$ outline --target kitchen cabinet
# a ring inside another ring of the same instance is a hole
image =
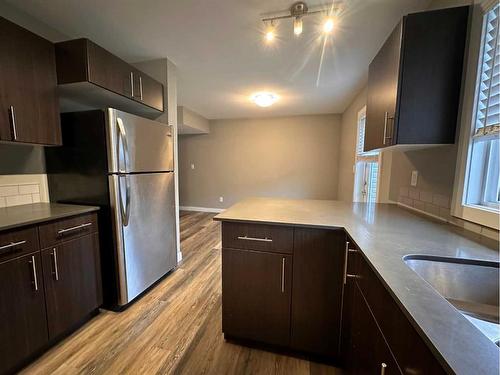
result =
[[[331,357],[337,357],[338,355],[341,315],[345,249],[345,234],[343,230],[329,230],[310,228],[295,228],[294,236],[293,269],[292,305],[291,320],[291,347],[296,350]]]
[[[8,373],[13,371],[17,365],[26,358],[42,349],[48,342],[43,278],[39,252],[35,252],[5,262],[0,264],[0,315],[1,319],[0,340],[0,373]]]
[[[0,232],[0,374],[16,371],[23,365],[61,338],[69,333],[95,314],[102,303],[100,260],[96,213],[91,213],[43,223],[35,226],[22,227]],[[41,251],[42,245],[49,247]]]
[[[352,309],[353,315],[351,322],[352,338],[352,352],[350,373],[363,375],[366,374],[381,374],[385,375],[398,374],[402,374],[392,353],[382,333],[379,329],[375,320],[358,287],[356,285],[353,289]]]
[[[163,85],[149,76],[98,45],[87,39],[77,39],[56,43],[57,79],[63,97],[72,100],[77,99],[88,105],[96,107],[110,106],[136,114],[151,117],[156,117],[164,111]]]
[[[343,314],[341,347],[342,361],[349,374],[381,373],[381,368],[385,367],[385,374],[442,374],[446,373],[437,359],[409,321],[397,303],[379,279],[360,251],[351,243],[347,245],[353,250],[349,253],[347,274],[351,276],[346,279],[346,286],[343,302]]]
[[[223,330],[226,337],[253,341],[329,358],[338,358],[345,251],[345,232],[341,230],[330,230],[238,222],[222,222],[223,257],[222,262]]]
[[[0,17],[0,43],[2,47],[0,51],[0,102],[0,141],[48,145],[61,145],[61,135],[57,89],[55,54],[54,44],[7,20]]]
[[[288,346],[290,338],[290,318],[292,278],[292,256],[285,254],[281,254],[248,250],[242,250],[223,248],[222,261],[223,319],[223,331],[228,338],[232,337],[267,343],[279,346]]]
[[[47,309],[48,329],[50,339],[56,338],[80,323],[99,306],[99,299],[98,268],[99,260],[97,234],[95,233],[65,242],[60,245],[42,251],[42,258]]]
[[[407,15],[395,28],[369,66],[369,70],[364,150],[369,151],[395,145],[416,145],[449,144],[454,143],[457,122],[468,19],[469,7],[459,7],[411,14]]]

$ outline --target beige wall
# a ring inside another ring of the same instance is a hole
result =
[[[338,199],[344,201],[352,202],[353,198],[354,178],[353,168],[355,161],[355,152],[357,132],[357,125],[358,113],[366,104],[366,99],[367,91],[365,87],[354,99],[341,116],[341,137],[339,163],[338,171],[339,169]]]
[[[319,199],[337,199],[338,167],[340,132],[340,115],[316,115],[257,119],[221,120],[210,121],[211,133],[206,135],[187,135],[180,137],[179,146],[180,188],[180,206],[188,206],[214,208],[225,208],[248,196],[265,196]],[[224,196],[224,203],[219,202],[219,196]],[[196,169],[190,168],[193,163]]]

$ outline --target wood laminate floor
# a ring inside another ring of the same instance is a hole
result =
[[[162,281],[138,301],[126,310],[119,313],[104,311],[82,328],[60,343],[22,371],[23,374],[282,374],[309,374],[313,375],[340,374],[338,369],[309,361],[245,347],[224,341],[221,329],[221,255],[220,224],[212,220],[214,215],[205,213],[181,212],[181,245],[184,259],[176,271]]]

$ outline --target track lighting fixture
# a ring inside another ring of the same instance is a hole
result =
[[[293,31],[296,36],[300,36],[303,31],[303,20],[306,16],[318,14],[323,14],[325,18],[322,29],[325,34],[330,34],[334,28],[333,14],[338,11],[340,2],[336,1],[331,5],[327,7],[322,6],[320,7],[309,8],[305,2],[300,1],[293,4],[288,11],[263,15],[262,20],[266,26],[265,38],[267,42],[273,42],[275,35],[275,23],[279,20],[293,18]]]

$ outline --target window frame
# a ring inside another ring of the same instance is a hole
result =
[[[483,49],[483,37],[486,24],[485,15],[497,4],[497,0],[484,0],[472,6],[472,17],[469,25],[471,29],[467,54],[467,63],[465,69],[465,79],[462,100],[462,110],[460,116],[460,128],[458,153],[454,189],[451,214],[456,217],[499,230],[499,213],[495,206],[483,206],[466,203],[467,183],[469,179],[470,166],[472,153],[473,137],[476,127],[477,97],[480,81],[481,68]]]
[[[381,173],[381,167],[382,163],[381,152],[375,151],[363,152],[358,152],[359,148],[360,132],[360,125],[363,118],[365,121],[364,125],[366,126],[366,105],[359,110],[357,115],[356,132],[355,157],[355,162],[353,168],[354,175],[353,198],[352,196],[353,202],[360,202],[357,199],[357,180],[356,175],[358,163],[374,163],[374,162],[378,164],[377,181],[375,203],[379,202],[380,195]],[[365,132],[366,135],[366,129]]]

